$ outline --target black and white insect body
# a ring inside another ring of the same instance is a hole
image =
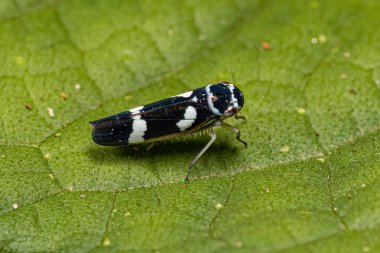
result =
[[[227,82],[220,82],[216,84],[212,84],[159,101],[143,106],[137,107],[127,111],[110,116],[105,118],[90,122],[93,127],[92,132],[92,137],[95,143],[102,145],[110,146],[158,142],[177,137],[200,132],[208,130],[211,140],[191,162],[185,179],[188,180],[191,168],[196,162],[215,140],[216,136],[213,130],[214,126],[222,126],[232,131],[236,134],[236,138],[246,146],[247,145],[244,141],[240,140],[240,130],[223,122],[227,118],[233,116],[237,118],[245,118],[241,116],[237,116],[244,104],[244,98],[242,92],[235,86]]]

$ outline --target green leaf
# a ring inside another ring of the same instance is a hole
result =
[[[0,4],[0,234],[0,251],[5,252],[344,252],[379,252],[380,248],[380,58],[380,4],[376,1],[218,1],[111,1],[3,0]],[[101,147],[92,142],[89,121],[222,80],[233,80],[244,92],[246,102],[243,111],[248,121],[227,120],[242,130],[242,139],[249,143],[247,150],[228,132],[218,129],[216,142],[193,168],[190,184],[182,183],[189,162],[209,140],[204,136],[160,145],[147,152],[146,145],[131,147]]]

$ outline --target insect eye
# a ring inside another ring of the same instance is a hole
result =
[[[234,115],[236,113],[236,109],[234,108],[230,110],[229,111],[230,115]]]
[[[226,110],[224,114],[225,114],[225,116],[229,117],[235,115],[237,113],[237,109],[233,108],[230,107],[230,108]]]

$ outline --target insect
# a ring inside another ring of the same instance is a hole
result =
[[[216,135],[213,128],[219,126],[228,129],[236,134],[236,139],[247,146],[247,143],[240,139],[240,129],[223,122],[230,117],[245,119],[244,116],[238,116],[244,104],[244,98],[242,92],[236,86],[225,81],[215,83],[165,99],[142,106],[104,118],[89,122],[92,126],[92,137],[95,143],[106,146],[126,145],[130,144],[153,143],[166,140],[172,138],[206,131],[210,135],[211,139],[190,163],[185,179],[188,182],[191,170],[193,166],[197,161],[206,151],[216,139]]]

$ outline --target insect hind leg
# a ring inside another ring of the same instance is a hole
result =
[[[247,145],[248,146],[246,142],[240,139],[240,137],[241,133],[239,129],[233,126],[223,122],[219,125],[221,126],[228,129],[236,134],[236,139],[240,142],[244,144],[247,149]]]
[[[188,171],[185,177],[185,182],[188,181],[189,181],[189,177],[191,170],[193,166],[197,161],[207,150],[212,144],[215,140],[216,139],[216,135],[212,128],[211,127],[209,134],[211,138],[209,142],[206,145],[198,154],[191,162],[189,166]]]

